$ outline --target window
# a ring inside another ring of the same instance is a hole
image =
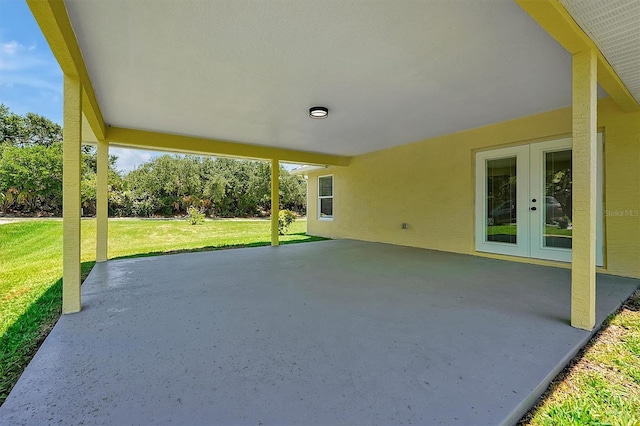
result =
[[[318,178],[318,197],[319,215],[319,219],[324,220],[332,220],[333,216],[333,176],[332,175],[328,176],[322,176]]]

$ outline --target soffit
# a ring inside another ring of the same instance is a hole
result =
[[[65,0],[65,4],[105,121],[109,125],[339,155],[355,155],[571,105],[571,57],[515,3],[501,0],[486,2],[437,0],[423,1],[283,1],[258,2],[247,0],[219,1],[199,0],[113,1]],[[322,104],[330,109],[329,119],[313,120],[308,117],[308,107]]]
[[[637,102],[640,104],[640,1],[636,0],[561,0],[562,4],[585,33],[591,38]]]

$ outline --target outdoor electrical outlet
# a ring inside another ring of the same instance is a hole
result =
[[[402,223],[401,228],[404,229],[408,229],[408,223]]]

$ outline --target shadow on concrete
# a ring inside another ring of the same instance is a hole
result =
[[[262,240],[246,244],[216,245],[212,245],[195,248],[174,250],[149,252],[110,258],[109,260],[115,260],[137,258],[174,254],[202,252],[222,250],[242,248],[261,247],[271,245],[271,240]],[[280,240],[279,245],[285,245],[328,240],[328,238],[308,235],[303,232],[298,233],[286,234],[290,236],[303,236],[306,238],[289,241]]]
[[[62,300],[62,277],[60,277],[35,301],[28,308],[7,330],[0,338],[0,406],[2,405],[24,370],[30,362],[54,326],[61,314]],[[83,283],[95,264],[95,261],[81,262],[81,278]]]

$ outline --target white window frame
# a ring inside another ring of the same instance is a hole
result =
[[[332,221],[334,216],[334,205],[333,201],[334,197],[334,175],[330,174],[331,175],[326,175],[318,176],[317,186],[318,190],[318,220],[328,221]],[[331,196],[320,196],[320,182],[322,178],[328,178],[329,176],[331,179]],[[328,199],[332,199],[332,212],[331,216],[322,216],[321,207],[321,199]]]

